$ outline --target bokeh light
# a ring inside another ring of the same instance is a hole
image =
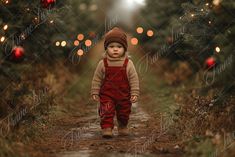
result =
[[[74,43],[75,46],[78,46],[79,45],[79,41],[77,40],[75,40]]]
[[[147,36],[152,37],[154,34],[155,33],[151,30],[148,30],[147,32]]]
[[[143,33],[143,28],[142,27],[138,27],[136,30],[136,32],[140,34]]]
[[[92,45],[92,41],[88,39],[88,40],[85,41],[85,45],[88,47]]]
[[[132,46],[133,45],[137,45],[138,43],[138,39],[136,38],[132,38],[131,41]]]
[[[60,42],[58,40],[55,44],[56,46],[60,46]]]
[[[77,52],[78,57],[79,56],[82,56],[84,53],[85,52],[81,49],[80,48]]]
[[[82,34],[78,34],[77,38],[80,42],[81,41],[84,39],[84,35]]]
[[[61,44],[62,47],[65,47],[67,43],[65,42],[67,41],[62,41]]]

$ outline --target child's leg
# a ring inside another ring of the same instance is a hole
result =
[[[116,107],[116,111],[117,117],[118,122],[121,123],[122,126],[127,126],[129,118],[129,116],[131,112],[131,105],[132,105],[130,101],[128,100],[120,102],[119,102]]]
[[[100,103],[99,114],[101,119],[100,124],[102,129],[108,128],[112,128],[112,130],[114,126],[113,119],[115,115],[115,106],[114,102],[110,97],[104,96],[100,96]]]

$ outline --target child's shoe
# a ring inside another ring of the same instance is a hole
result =
[[[122,125],[119,121],[118,123],[118,132],[119,136],[128,136],[129,135],[129,131],[127,127],[128,126]]]
[[[118,131],[119,136],[128,136],[129,134],[128,128],[126,127],[120,128],[119,126]]]
[[[111,128],[106,128],[102,129],[102,137],[105,138],[112,138],[113,137],[112,130]]]

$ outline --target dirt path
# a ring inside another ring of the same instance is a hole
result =
[[[92,105],[84,106],[80,106],[83,111],[83,115],[78,114],[79,109],[71,114],[66,114],[63,116],[55,114],[53,120],[50,122],[54,125],[47,130],[46,129],[44,133],[43,141],[37,143],[35,147],[42,152],[43,156],[72,157],[76,157],[99,156],[136,156],[137,154],[140,156],[156,156],[157,153],[159,155],[157,156],[172,157],[182,156],[181,150],[175,147],[177,145],[177,141],[172,140],[170,136],[166,132],[162,126],[161,116],[158,117],[158,119],[143,110],[139,104],[133,104],[132,109],[132,113],[130,119],[129,127],[131,134],[129,137],[119,137],[117,134],[117,127],[114,128],[114,138],[110,139],[103,139],[101,135],[99,123],[99,119],[97,116],[97,107]]]

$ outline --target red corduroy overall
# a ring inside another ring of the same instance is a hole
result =
[[[120,124],[126,125],[128,124],[129,116],[131,112],[131,106],[132,104],[130,100],[130,87],[129,82],[127,76],[126,69],[128,61],[128,58],[125,59],[123,66],[108,66],[107,59],[108,58],[104,58],[103,61],[104,61],[105,69],[105,77],[102,83],[99,96],[100,96],[100,101],[99,114],[101,119],[100,124],[102,129],[107,128],[113,128],[114,126],[113,119],[115,115],[115,111],[116,112],[117,120],[122,123]]]

